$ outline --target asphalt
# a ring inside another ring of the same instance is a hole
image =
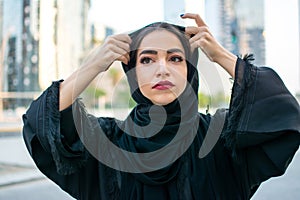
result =
[[[28,167],[11,165],[5,164],[1,163],[3,164],[0,164],[0,188],[3,187],[9,186],[22,183],[29,182],[37,180],[45,179],[45,178],[37,169]]]
[[[45,176],[37,169],[32,160],[27,150],[23,141],[21,133],[22,129],[22,123],[21,119],[17,119],[4,122],[0,122],[0,188],[3,187],[16,184],[20,184],[20,183],[33,181],[41,179],[45,179]]]

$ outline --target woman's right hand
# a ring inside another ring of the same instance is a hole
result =
[[[103,44],[99,46],[92,50],[82,63],[82,67],[95,68],[93,69],[97,68],[99,73],[107,70],[111,65],[114,61],[120,61],[126,64],[129,62],[129,55],[131,39],[128,34],[116,34],[118,35],[114,35],[107,37]]]
[[[119,34],[117,35],[110,36],[104,41],[103,45],[97,47],[91,51],[91,52],[82,63],[81,67],[74,72],[64,81],[60,84],[59,107],[59,111],[63,110],[72,104],[76,98],[80,95],[99,73],[106,71],[111,65],[115,61],[119,61],[123,62],[127,64],[129,61],[129,55],[131,39],[128,34]]]

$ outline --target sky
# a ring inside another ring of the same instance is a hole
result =
[[[283,80],[290,91],[294,94],[300,91],[300,71],[299,36],[299,15],[298,0],[289,0],[285,1],[279,0],[265,0],[265,23],[266,45],[266,65],[274,68]],[[102,0],[92,0],[92,7],[90,17],[93,20],[115,29],[116,33],[130,32],[150,23],[163,20],[163,0],[153,0],[149,1],[137,0],[129,0],[125,1],[121,0],[105,0],[105,4]]]
[[[299,48],[300,44],[299,37],[299,10],[298,6],[299,0],[289,0],[285,1],[279,0],[265,0],[265,23],[266,45],[266,64],[271,67],[275,69],[285,83],[289,90],[293,93],[300,93],[300,57]]]
[[[150,23],[157,21],[161,21],[163,18],[163,5],[162,0],[153,0],[149,1],[135,0],[125,0],[127,1],[119,0],[105,0],[104,4],[102,0],[92,0],[92,7],[90,15],[91,19],[103,24],[111,27],[115,29],[116,33],[126,32],[134,30],[142,27]]]

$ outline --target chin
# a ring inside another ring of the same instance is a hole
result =
[[[153,104],[163,106],[168,104],[172,102],[177,98],[173,95],[169,97],[170,96],[165,96],[164,94],[164,96],[157,98],[155,98],[151,99],[151,100]]]

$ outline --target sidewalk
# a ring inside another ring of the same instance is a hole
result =
[[[23,126],[21,119],[20,120],[8,121],[2,122],[4,121],[0,121],[0,137],[3,136],[9,135],[11,132],[11,134],[16,133],[20,134],[22,130],[22,124]]]
[[[26,112],[25,108],[18,108],[15,110],[3,110],[1,114],[0,112],[0,134],[7,133],[16,132],[20,132],[22,128],[22,115]]]
[[[30,168],[19,166],[8,165],[4,164],[0,164],[0,188],[3,187],[7,186],[21,183],[26,182],[43,179],[45,178],[38,170],[34,168]]]
[[[22,123],[23,125],[22,119],[22,115],[21,113],[11,112],[5,112],[4,114],[2,113],[0,120],[0,138],[1,136],[1,135],[11,133],[20,133],[22,129]]]
[[[17,132],[10,136],[11,133],[0,132],[1,137],[0,138],[0,188],[3,187],[19,183],[32,181],[35,180],[44,179],[45,177],[36,167],[33,162],[27,150],[23,141],[21,133]],[[3,136],[4,133],[7,136]]]

